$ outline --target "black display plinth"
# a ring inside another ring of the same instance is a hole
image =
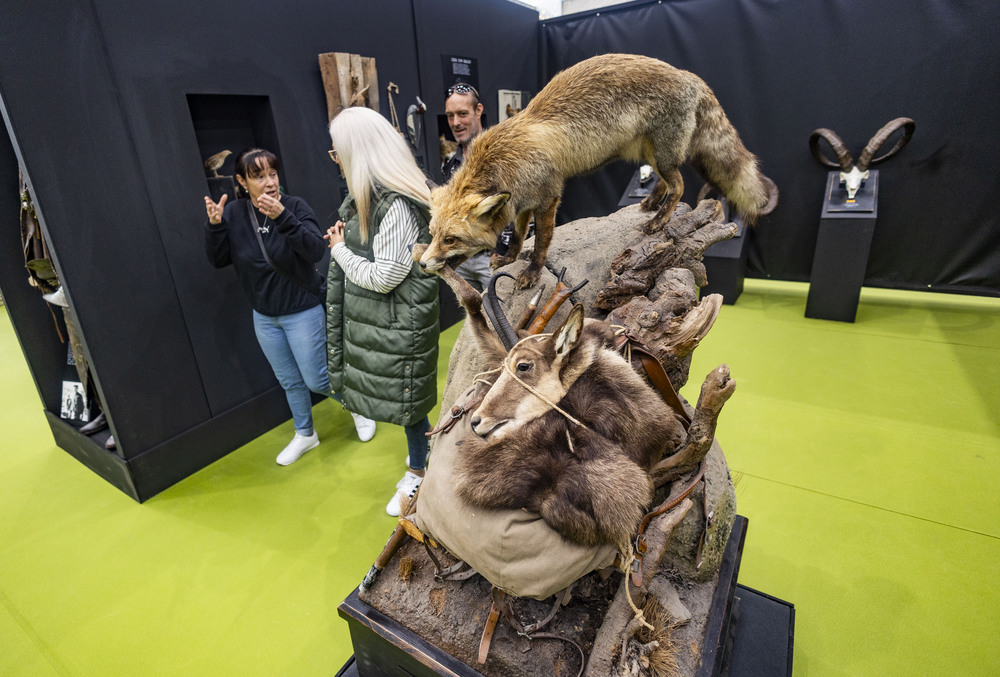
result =
[[[415,677],[433,677],[438,674],[453,677],[482,677],[480,673],[431,644],[394,620],[360,601],[356,589],[338,606],[338,613],[348,621],[354,652],[354,666],[359,677],[379,677],[385,675],[411,675]]]
[[[847,192],[839,185],[839,172],[829,172],[811,275],[805,315],[810,318],[854,322],[866,268],[877,215],[878,170],[870,170],[870,175],[853,200],[847,198]]]
[[[209,195],[213,201],[218,202],[224,194],[230,202],[236,199],[236,184],[233,176],[220,176],[218,177],[207,177],[207,181],[209,189]]]
[[[779,677],[792,675],[795,606],[789,603],[738,584],[735,597],[736,603],[733,612],[736,630],[723,673],[731,677]]]
[[[741,220],[735,220],[739,232],[735,237],[717,243],[705,250],[703,258],[708,283],[699,290],[702,297],[708,294],[719,294],[723,296],[723,303],[731,305],[735,303],[743,291],[748,251],[748,238],[746,234],[746,227]],[[722,201],[728,217],[728,210],[723,197]]]
[[[634,204],[641,201],[652,191],[659,179],[655,173],[651,174],[648,179],[644,182],[640,180],[640,170],[636,169],[619,201],[618,206],[620,208]]]
[[[356,589],[339,605],[338,612],[348,622],[355,654],[338,674],[372,677],[395,674],[422,676],[451,675],[462,677],[475,677],[482,674],[447,654],[392,619],[360,601]],[[718,677],[725,675],[766,674],[758,672],[736,672],[731,665],[743,656],[752,654],[751,649],[740,648],[741,625],[737,607],[749,608],[744,600],[752,596],[767,597],[736,585],[747,528],[747,518],[736,516],[721,566],[703,643],[701,664],[696,673],[697,677]],[[790,675],[791,655],[791,626],[777,624],[766,632],[752,635],[766,639],[776,636],[782,640],[781,646],[768,645],[765,652],[772,657],[777,650],[786,656]],[[763,618],[771,623],[776,616],[757,613],[758,606],[754,606],[754,613],[744,613],[745,618]],[[778,600],[773,600],[788,608],[792,606]],[[794,614],[785,614],[790,621]]]

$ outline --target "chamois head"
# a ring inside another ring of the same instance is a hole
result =
[[[504,361],[502,373],[486,395],[471,421],[472,430],[481,437],[496,439],[513,433],[527,423],[543,415],[564,397],[570,388],[594,361],[601,346],[596,335],[591,336],[584,332],[584,312],[582,304],[576,304],[563,325],[553,334],[533,335],[524,339],[512,348]]]

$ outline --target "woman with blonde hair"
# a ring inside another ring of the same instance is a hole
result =
[[[423,477],[428,447],[429,412],[437,402],[436,371],[438,348],[438,279],[421,271],[410,255],[412,244],[429,242],[429,186],[400,134],[379,114],[362,106],[343,110],[330,122],[331,158],[339,165],[350,192],[339,210],[340,220],[326,232],[331,249],[327,297],[327,335],[330,384],[349,410],[379,421],[404,426],[408,446],[407,469],[386,509],[388,515],[399,516],[403,499],[413,496]]]

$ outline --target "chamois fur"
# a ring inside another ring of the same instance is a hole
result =
[[[587,172],[616,158],[651,164],[660,178],[656,188],[641,204],[648,211],[658,209],[655,219],[666,223],[684,191],[679,167],[686,159],[733,204],[751,222],[769,202],[770,186],[758,169],[756,158],[745,147],[710,88],[698,76],[645,56],[609,54],[587,59],[557,74],[520,113],[485,131],[470,143],[464,162],[449,183],[432,191],[431,243],[419,261],[424,270],[435,273],[447,265],[454,267],[480,250],[492,250],[507,223],[516,223],[507,256],[493,259],[494,268],[509,264],[518,256],[533,215],[536,237],[530,265],[518,277],[519,288],[535,285],[553,235],[556,212],[566,178]]]
[[[610,348],[614,335],[608,323],[583,319],[583,308],[578,304],[557,333],[526,339],[512,349],[506,360],[518,378],[549,398],[583,426],[571,421],[503,372],[472,416],[473,437],[465,441],[456,474],[456,491],[471,504],[489,508],[523,508],[539,513],[550,526],[567,539],[585,545],[613,544],[622,546],[631,539],[652,498],[653,489],[648,470],[666,454],[679,447],[686,435],[683,425],[658,394],[620,355]],[[475,322],[476,331],[486,323]]]

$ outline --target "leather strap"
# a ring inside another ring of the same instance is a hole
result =
[[[485,387],[486,383],[478,382],[476,384],[459,396],[449,412],[449,418],[441,417],[437,426],[428,432],[426,436],[430,437],[440,432],[448,433],[465,414],[475,410],[483,400],[489,388]]]
[[[638,356],[649,381],[657,388],[663,399],[686,423],[690,424],[691,420],[659,360],[637,339],[627,333],[618,336],[616,342],[616,348],[619,352],[623,352],[627,344],[633,356]]]
[[[501,613],[500,608],[496,600],[495,594],[491,608],[481,639],[478,656],[478,663],[485,664],[490,646],[491,640],[497,625]]]
[[[550,633],[528,632],[516,618],[510,605],[510,597],[502,590],[494,585],[491,591],[492,603],[490,614],[481,640],[478,658],[479,664],[485,664],[491,640],[501,613],[517,634],[530,640],[541,639],[553,639],[571,644],[578,652],[581,662],[577,677],[582,676],[586,663],[582,648],[575,642],[563,636]],[[561,597],[554,602],[558,608],[563,602]],[[568,589],[562,592],[568,593]]]
[[[449,419],[442,418],[438,426],[424,434],[429,437],[441,432],[449,432],[463,415],[469,411],[465,406],[456,404],[451,407]]]
[[[255,235],[264,258],[271,268],[306,291],[316,296],[321,296],[320,290],[313,290],[306,284],[287,271],[275,264],[268,253],[261,237],[252,203],[248,199],[248,215],[250,220],[251,228]]]
[[[647,549],[647,545],[644,538],[644,532],[652,519],[676,507],[689,495],[703,478],[705,469],[703,461],[699,466],[698,473],[685,489],[675,498],[665,502],[655,510],[645,515],[640,524],[635,541],[635,556],[632,567],[632,584],[637,587],[642,587],[642,572],[641,567],[642,559]]]

